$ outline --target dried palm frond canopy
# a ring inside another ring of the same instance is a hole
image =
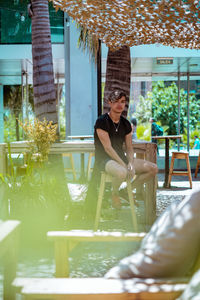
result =
[[[89,31],[95,35],[110,48],[115,50],[119,48],[123,45],[132,46],[146,44],[153,44],[157,43],[174,47],[180,47],[194,49],[200,49],[200,5],[198,0],[110,0],[52,0],[56,9],[60,8],[80,24],[87,27]]]

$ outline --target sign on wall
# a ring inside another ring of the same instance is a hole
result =
[[[173,64],[173,58],[171,57],[162,57],[164,58],[160,57],[157,57],[156,60],[158,65],[162,65]]]

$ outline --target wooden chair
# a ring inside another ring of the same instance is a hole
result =
[[[102,202],[105,188],[105,184],[108,182],[112,182],[112,177],[108,174],[105,172],[101,172],[101,177],[100,182],[99,193],[97,203],[97,207],[95,221],[94,228],[95,232],[97,230],[100,218]],[[131,184],[130,180],[127,180],[127,188],[128,196],[130,204],[131,209],[132,219],[133,225],[135,230],[137,231],[137,221],[135,212],[133,196]]]
[[[176,176],[189,176],[190,188],[192,188],[192,180],[190,164],[189,157],[189,153],[187,152],[172,152],[172,157],[170,167],[169,173],[168,186],[169,187],[173,175]],[[186,161],[187,167],[187,171],[175,171],[173,170],[174,164],[175,159],[185,159]]]
[[[64,170],[67,172],[71,172],[73,174],[73,178],[75,182],[76,180],[76,172],[75,168],[74,161],[72,153],[62,153],[62,156],[65,157],[69,157],[71,166],[71,168],[65,168]]]
[[[195,177],[194,175],[195,179],[197,176],[198,170],[200,166],[200,151],[199,154],[196,167],[195,172]]]
[[[88,159],[87,172],[87,178],[89,182],[90,176],[91,174],[93,169],[92,166],[92,160],[94,156],[95,158],[95,154],[96,153],[93,152],[89,153]]]

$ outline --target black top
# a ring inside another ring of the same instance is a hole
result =
[[[110,138],[111,144],[113,148],[124,162],[127,164],[128,162],[123,149],[123,144],[125,141],[125,136],[130,133],[132,129],[130,123],[127,119],[122,116],[121,115],[119,123],[114,123],[108,114],[108,113],[105,114],[100,116],[97,120],[94,127],[95,131],[94,132],[95,154],[95,162],[100,169],[104,171],[105,164],[107,161],[111,159],[111,157],[106,153],[102,144],[98,137],[97,132],[96,134],[96,129],[101,129],[107,132],[108,132]]]

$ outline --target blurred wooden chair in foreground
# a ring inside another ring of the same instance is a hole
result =
[[[18,249],[19,229],[20,222],[18,221],[13,220],[10,220],[6,221],[0,221],[0,253],[1,261],[2,261],[4,265],[3,272],[3,299],[6,300],[14,300],[15,298],[15,293],[14,289],[11,285],[16,275]]]

